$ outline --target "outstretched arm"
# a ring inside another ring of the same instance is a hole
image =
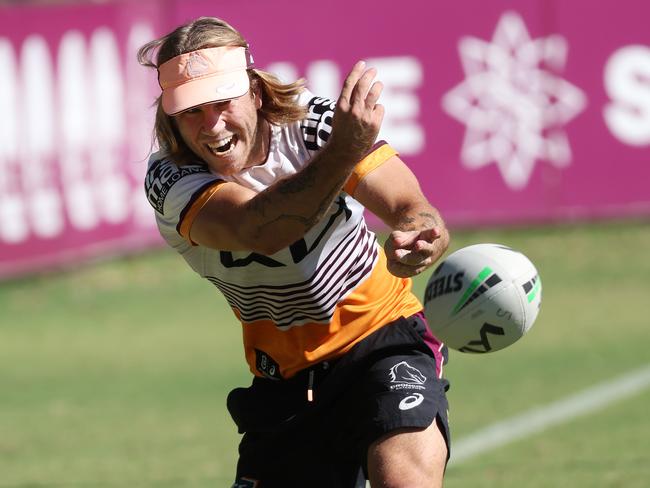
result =
[[[359,62],[354,67],[344,82],[332,122],[332,131],[327,144],[300,172],[276,183],[260,193],[247,189],[235,183],[224,183],[198,214],[191,228],[191,237],[193,241],[206,246],[223,250],[248,250],[268,255],[276,252],[303,237],[310,228],[321,219],[341,190],[355,166],[370,150],[376,139],[383,117],[383,106],[376,103],[383,87],[380,82],[373,82],[376,73],[374,69],[365,70],[365,63]]]
[[[422,192],[415,176],[398,156],[394,156],[369,173],[361,180],[354,193],[354,197],[369,210],[376,215],[392,230],[384,245],[388,261],[388,268],[391,273],[400,277],[408,277],[416,275],[433,265],[446,252],[450,239],[448,231],[440,214],[428,201]]]

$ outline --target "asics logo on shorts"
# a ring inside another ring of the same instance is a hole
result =
[[[424,399],[423,394],[415,393],[408,396],[401,400],[399,404],[399,409],[404,411],[405,410],[409,410],[418,406],[422,403]]]

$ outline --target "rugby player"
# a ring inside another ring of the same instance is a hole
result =
[[[446,392],[449,386],[442,373],[447,349],[429,331],[419,301],[411,290],[411,278],[433,265],[447,249],[450,237],[440,214],[423,196],[416,178],[389,143],[376,141],[385,109],[378,102],[382,88],[374,70],[360,61],[350,70],[336,102],[311,94],[302,80],[288,84],[254,66],[249,45],[237,30],[218,18],[201,17],[143,46],[138,53],[140,64],[157,69],[160,91],[154,130],[160,150],[149,159],[145,190],[162,236],[199,275],[218,287],[242,325],[245,356],[253,376],[251,386],[233,389],[226,403],[242,437],[234,487],[363,487],[367,478],[374,487],[440,487],[449,453]],[[391,231],[383,247],[365,224],[364,208],[379,217]]]

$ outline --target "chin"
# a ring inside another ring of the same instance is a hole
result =
[[[221,161],[207,165],[217,173],[226,176],[231,176],[236,174],[242,170],[243,168],[239,165],[233,163],[229,163]]]

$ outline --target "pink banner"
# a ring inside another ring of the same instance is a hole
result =
[[[143,195],[142,182],[151,141],[152,100],[155,87],[149,74],[138,65],[135,56],[138,47],[160,31],[156,6],[144,2],[129,4],[14,7],[0,9],[0,123],[0,277],[38,271],[56,265],[75,263],[85,258],[139,249],[159,241],[150,209]]]
[[[136,66],[135,53],[140,44],[199,14],[222,17],[236,26],[249,39],[257,65],[276,72],[288,80],[304,76],[316,94],[335,97],[350,66],[362,57],[377,68],[385,87],[382,100],[387,109],[381,137],[389,141],[417,174],[426,193],[452,226],[637,215],[650,215],[650,33],[647,27],[650,5],[643,0],[503,1],[459,0],[455,2],[413,1],[396,8],[393,1],[355,2],[332,0],[308,8],[286,0],[249,0],[245,2],[167,0],[78,6],[0,8],[0,167],[0,277],[107,252],[117,253],[159,242],[141,183],[150,142],[153,101],[157,90],[154,74]]]

